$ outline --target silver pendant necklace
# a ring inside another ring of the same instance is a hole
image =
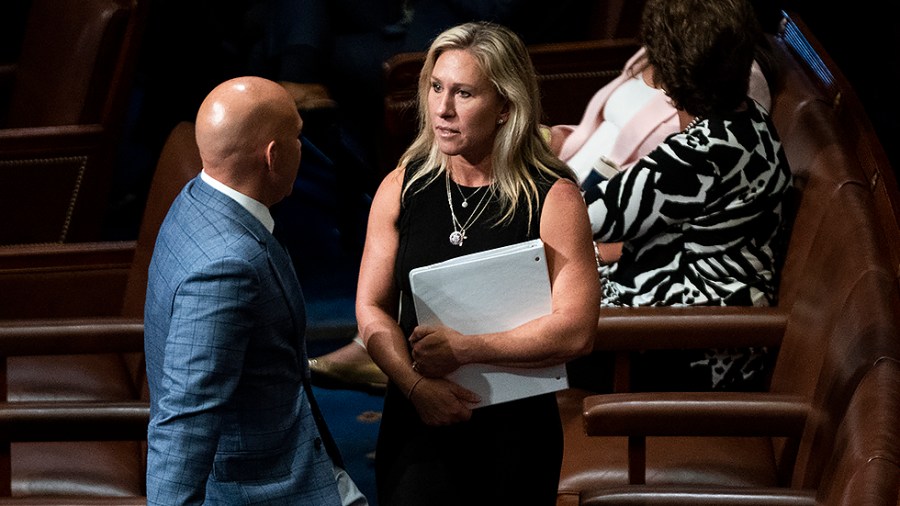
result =
[[[462,189],[458,182],[454,181],[455,185],[457,188],[459,193],[463,199],[461,206],[463,208],[468,208],[468,202],[467,202],[469,198],[473,198],[483,187],[479,187],[474,190],[469,196],[466,196],[462,190]]]
[[[466,237],[466,231],[481,215],[487,207],[488,199],[485,198],[489,195],[493,193],[493,189],[484,192],[464,224],[461,225],[455,214],[450,186],[450,177],[449,170],[445,170],[446,188],[447,196],[452,220],[453,230],[449,237],[449,241],[452,245],[461,247]],[[473,197],[476,190],[470,197]],[[465,202],[466,198],[463,196]]]

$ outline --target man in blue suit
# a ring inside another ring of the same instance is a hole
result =
[[[340,466],[340,457],[317,408],[310,386],[304,337],[307,318],[300,286],[286,250],[272,235],[274,222],[268,208],[290,194],[299,165],[302,122],[292,98],[282,86],[259,77],[240,77],[222,83],[207,96],[196,115],[196,137],[203,165],[202,174],[187,184],[172,205],[159,233],[150,267],[145,314],[145,349],[151,405],[147,467],[147,502],[152,505],[215,504],[366,505],[366,501]]]

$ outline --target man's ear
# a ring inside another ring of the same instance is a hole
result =
[[[274,170],[276,159],[276,144],[274,139],[267,144],[265,151],[265,156],[267,168],[270,171]]]

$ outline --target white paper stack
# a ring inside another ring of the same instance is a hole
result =
[[[512,245],[462,256],[442,262],[414,269],[409,273],[413,299],[419,324],[445,325],[465,335],[507,331],[536,318],[550,314],[552,307],[550,283],[544,246],[540,238]],[[450,374],[449,379],[478,394],[482,400],[479,407],[560,390],[568,387],[565,364],[542,368],[518,368],[479,364],[467,364]]]

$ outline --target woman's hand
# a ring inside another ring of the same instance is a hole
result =
[[[415,407],[421,419],[426,425],[435,426],[449,425],[469,420],[472,414],[472,406],[480,402],[480,398],[472,392],[448,380],[437,378],[424,377],[417,381],[409,393],[408,397]]]
[[[411,355],[418,373],[430,378],[441,378],[454,371],[465,362],[460,359],[459,352],[454,346],[458,347],[463,344],[465,339],[463,335],[445,326],[438,326],[420,325],[415,328],[409,338],[412,350]]]

